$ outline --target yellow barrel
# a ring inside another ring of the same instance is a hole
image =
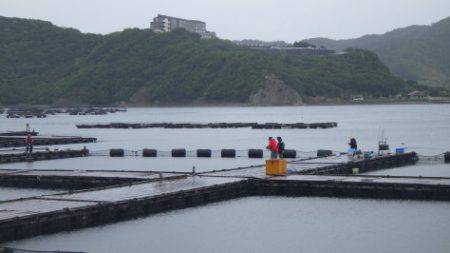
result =
[[[282,175],[287,174],[287,163],[285,160],[279,159],[273,159],[269,160],[266,160],[266,175]]]

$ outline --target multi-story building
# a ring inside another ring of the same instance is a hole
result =
[[[150,24],[150,29],[156,32],[169,32],[174,30],[180,28],[184,29],[190,32],[199,34],[203,38],[215,38],[216,36],[215,32],[210,32],[206,30],[206,23],[201,21],[193,20],[189,20],[172,17],[164,15],[158,14],[153,20]]]

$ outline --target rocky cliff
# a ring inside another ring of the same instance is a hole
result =
[[[299,105],[303,103],[303,101],[301,97],[296,90],[287,85],[274,74],[265,76],[265,83],[263,87],[256,92],[250,95],[249,102],[252,105],[263,105],[267,106],[274,105]]]

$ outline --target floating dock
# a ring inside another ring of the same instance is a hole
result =
[[[0,186],[27,188],[60,189],[84,189],[125,184],[129,184],[137,182],[148,182],[166,179],[176,179],[186,177],[185,173],[171,173],[157,172],[135,171],[125,171],[91,170],[86,171],[80,170],[26,170],[4,169],[0,169]]]
[[[327,166],[319,166],[306,169],[299,170],[296,174],[332,175],[346,175],[356,173],[363,173],[383,169],[393,168],[407,165],[411,165],[415,164],[418,160],[418,155],[414,152],[410,153],[400,154],[389,156],[376,157],[369,159],[352,159],[345,156],[342,156],[348,160],[341,162],[337,161],[333,162],[329,162]]]
[[[136,129],[145,128],[173,128],[177,129],[184,128],[241,128],[264,129],[280,129],[284,128],[289,129],[304,129],[308,128],[312,129],[321,128],[330,128],[337,127],[337,122],[308,123],[258,123],[254,122],[246,123],[227,123],[223,122],[223,123],[160,123],[119,123],[97,124],[85,124],[75,125],[79,128],[121,128],[125,129],[130,128]]]
[[[34,152],[30,154],[21,152],[19,153],[0,153],[0,164],[8,163],[23,162],[28,162],[46,160],[62,159],[80,157],[84,157],[89,155],[89,151],[86,149],[82,149],[80,150],[62,150],[52,151]]]
[[[0,132],[0,136],[25,136],[29,134],[31,134],[32,136],[36,136],[40,133],[39,132],[31,131],[33,132],[21,131],[8,131],[6,132]]]
[[[369,160],[355,161],[347,157],[327,157],[304,160],[291,160],[288,166],[294,173],[284,176],[266,176],[263,167],[250,167],[206,172],[202,173],[141,171],[70,171],[36,170],[21,171],[17,170],[0,170],[0,185],[5,184],[29,185],[36,187],[47,187],[53,185],[64,188],[65,184],[73,189],[88,188],[68,192],[0,202],[0,242],[55,232],[99,225],[166,211],[207,204],[213,202],[252,196],[316,196],[368,198],[410,199],[450,201],[450,178],[414,177],[398,177],[346,175],[348,167],[359,166],[360,172],[372,168],[386,168],[411,164],[416,161],[416,154],[393,155]],[[314,169],[327,175],[311,175]]]
[[[97,141],[97,138],[88,137],[68,136],[51,136],[47,137],[41,136],[33,137],[33,145],[37,146],[50,145],[72,144],[81,143],[92,143]],[[25,137],[20,135],[18,136],[0,136],[0,147],[22,147],[26,146]]]

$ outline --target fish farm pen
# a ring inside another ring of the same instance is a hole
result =
[[[357,175],[361,172],[403,166],[413,164],[418,160],[417,153],[410,153],[386,155],[366,159],[332,155],[328,156],[299,159],[288,159],[289,174],[283,175],[267,176],[263,167],[258,166],[202,172],[121,171],[15,170],[0,170],[0,185],[8,186],[13,185],[24,187],[68,189],[68,192],[4,201],[0,202],[0,242],[62,231],[94,226],[130,219],[156,213],[232,199],[253,196],[316,196],[364,198],[412,199],[450,201],[450,178],[424,177],[398,177]]]
[[[97,124],[83,124],[75,125],[79,128],[120,128],[124,129],[131,128],[135,129],[148,128],[171,128],[175,129],[186,128],[241,128],[264,129],[301,129],[332,128],[337,127],[338,124],[335,122],[311,123],[255,123],[257,122],[249,123],[224,123],[208,123],[204,124],[200,123],[119,123]]]
[[[80,157],[84,157],[89,155],[89,151],[86,149],[82,149],[80,150],[64,150],[46,151],[34,152],[30,154],[22,152],[10,153],[0,153],[0,164],[10,163],[23,162],[28,162],[46,160],[62,159]]]
[[[97,138],[88,137],[88,138],[84,137],[72,136],[53,136],[49,137],[37,136],[33,138],[33,145],[39,146],[50,145],[62,145],[66,144],[89,143],[93,143],[97,141]],[[23,147],[27,145],[25,141],[25,136],[0,136],[0,148],[11,147]]]

